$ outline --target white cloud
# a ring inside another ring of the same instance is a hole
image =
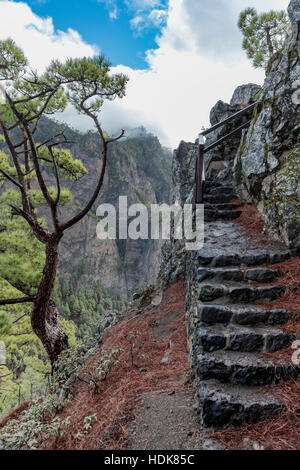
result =
[[[229,101],[236,86],[245,83],[263,83],[264,72],[252,68],[250,62],[240,48],[241,38],[236,27],[238,13],[249,4],[260,10],[287,8],[289,0],[225,0],[180,0],[170,0],[167,23],[157,40],[157,48],[147,52],[148,70],[134,70],[123,65],[114,68],[112,72],[123,72],[130,76],[126,97],[122,100],[118,100],[105,104],[102,114],[102,119],[105,129],[112,133],[116,133],[122,128],[144,125],[149,130],[157,134],[164,145],[176,147],[181,139],[194,141],[203,124],[207,126],[210,108],[220,99]],[[20,44],[33,62],[41,67],[56,55],[62,59],[69,56],[92,55],[95,47],[87,45],[77,33],[71,30],[66,33],[55,31],[51,19],[42,19],[33,14],[28,6],[23,3],[0,2],[1,20],[0,37],[11,36]],[[90,126],[90,122],[78,117],[72,109],[68,109],[63,116],[72,126],[87,130]],[[201,28],[206,31],[205,37],[198,32]],[[203,44],[203,40],[210,45],[208,49]],[[223,41],[226,46],[226,53],[222,45]],[[35,27],[27,27],[31,23]]]
[[[141,34],[142,31],[149,28],[160,28],[164,23],[167,16],[168,4],[168,0],[125,0],[125,4],[129,11],[133,13],[133,17],[130,21],[130,25],[136,34]]]
[[[138,9],[142,10],[155,8],[157,6],[162,4],[161,0],[125,0],[125,3],[127,7],[134,9]]]
[[[143,17],[139,15],[136,15],[131,21],[130,19],[130,23],[133,28],[138,29],[140,28],[140,26],[143,22]]]
[[[138,13],[130,22],[131,27],[135,30],[136,33],[141,34],[145,29],[153,27],[159,28],[163,25],[168,14],[166,10],[153,9],[148,13]]]
[[[150,21],[157,27],[159,27],[164,21],[167,15],[167,11],[158,9],[154,9],[150,12],[149,17]]]
[[[141,32],[145,28],[153,26],[157,27],[161,26],[163,14],[166,12],[166,1],[168,4],[168,0],[124,0],[125,7],[126,7],[129,13],[133,15],[133,17],[130,21],[132,28],[137,30],[137,32]],[[96,0],[100,3],[104,4],[106,9],[108,10],[110,19],[117,19],[119,16],[122,9],[118,4],[118,0]]]
[[[201,52],[201,42],[188,13],[188,7],[195,6],[194,15],[197,14],[196,3],[201,6],[206,1],[192,0],[170,0],[167,24],[158,40],[158,48],[147,53],[150,70],[133,70],[123,66],[114,69],[129,75],[130,79],[126,96],[122,101],[106,104],[103,114],[103,121],[108,130],[115,132],[121,127],[143,125],[151,131],[157,132],[164,144],[176,147],[181,139],[194,141],[202,126],[207,126],[211,107],[220,99],[229,101],[236,87],[245,83],[254,83],[263,84],[264,72],[252,68],[250,62],[241,50],[241,38],[239,34],[235,40],[237,44],[228,45],[228,54],[218,54],[220,36],[213,41],[214,33],[217,28],[215,24],[204,24],[199,13],[197,17],[199,21],[198,28],[205,28],[207,39],[211,40],[211,48],[215,53]],[[236,26],[238,13],[250,3],[261,10],[287,8],[289,0],[249,0],[226,0],[226,5],[232,16],[228,16],[222,7],[215,16],[207,13],[209,9],[215,10],[216,5],[220,5],[220,0],[207,0],[205,22],[210,17],[212,22],[221,27],[223,19],[229,20],[233,31]],[[230,34],[231,28],[226,33]]]
[[[183,3],[183,10],[186,17],[186,21],[192,31],[199,53],[220,56],[227,59],[233,54],[244,54],[241,47],[241,35],[237,25],[239,13],[244,9],[250,6],[255,8],[260,11],[267,11],[271,9],[282,9],[286,8],[288,4],[288,0],[203,0],[185,0]]]
[[[42,18],[34,14],[31,9],[27,4],[22,2],[18,3],[0,0],[0,39],[13,38],[17,44],[22,48],[30,62],[31,66],[41,72],[49,63],[53,58],[64,60],[70,57],[89,56],[93,56],[97,51],[97,46],[86,44],[78,32],[70,28],[66,32],[55,30],[52,18]]]
[[[107,10],[108,10],[110,19],[114,20],[118,18],[119,14],[119,10],[117,6],[117,1],[115,0],[96,0],[100,3],[104,3]]]

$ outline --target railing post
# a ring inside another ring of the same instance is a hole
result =
[[[258,100],[247,107],[241,110],[236,113],[199,134],[198,145],[198,154],[196,160],[195,181],[196,187],[195,200],[195,204],[203,204],[203,196],[205,180],[205,174],[204,157],[205,153],[211,150],[235,134],[251,124],[251,120],[243,124],[225,136],[221,138],[209,146],[205,147],[205,142],[204,137],[217,129],[230,122],[238,117],[242,116],[260,104]]]
[[[202,134],[199,134],[198,145],[198,156],[196,164],[196,190],[195,203],[198,204],[202,204],[203,202],[203,193],[205,177],[204,160],[204,151],[205,145],[204,138]]]

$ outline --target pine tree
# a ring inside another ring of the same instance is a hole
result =
[[[19,234],[4,251],[3,263],[5,264],[8,281],[22,293],[24,297],[1,299],[0,305],[9,305],[32,302],[32,308],[30,317],[32,329],[41,341],[53,366],[60,353],[68,347],[68,338],[60,326],[58,310],[51,297],[54,289],[57,272],[59,244],[66,230],[70,229],[86,215],[93,206],[102,187],[106,170],[109,144],[119,139],[124,135],[124,130],[117,138],[108,138],[101,126],[99,114],[105,100],[124,97],[128,79],[124,74],[110,74],[110,65],[102,55],[96,58],[70,59],[63,63],[54,60],[41,76],[31,69],[21,50],[11,39],[0,41],[0,81],[4,84],[6,101],[0,104],[0,125],[1,139],[6,145],[6,153],[0,152],[0,176],[6,187],[10,186],[3,197],[4,211],[11,211],[5,214],[6,220],[1,226],[0,235],[9,239],[11,217],[21,220],[25,225]],[[62,177],[67,178],[75,182],[84,177],[86,170],[81,161],[73,159],[69,150],[62,148],[69,142],[63,131],[42,142],[37,142],[35,135],[42,117],[46,115],[51,115],[64,110],[67,104],[73,105],[78,113],[88,116],[95,126],[101,140],[99,152],[103,156],[97,184],[86,205],[69,220],[60,220],[59,207],[72,203],[72,194],[62,186]],[[49,230],[39,216],[39,210],[42,205],[49,209],[54,229]],[[32,241],[29,245],[30,252],[22,260],[22,233],[28,233]],[[53,172],[55,186],[46,185],[45,170]],[[30,256],[32,262],[26,265],[26,258]],[[35,253],[40,247],[41,253],[36,257]]]
[[[240,15],[238,25],[244,36],[243,44],[243,48],[247,53],[248,57],[253,60],[253,66],[256,68],[267,68],[269,61],[274,54],[282,49],[286,38],[290,31],[291,27],[286,10],[278,11],[272,11],[260,14],[253,8],[246,8]]]

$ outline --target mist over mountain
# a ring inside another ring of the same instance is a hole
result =
[[[119,196],[127,196],[129,205],[136,203],[150,204],[155,203],[168,203],[171,183],[171,151],[162,147],[157,137],[150,133],[143,127],[125,131],[127,137],[110,145],[107,170],[103,187],[99,197],[88,216],[66,233],[62,241],[59,270],[59,276],[62,281],[76,276],[77,287],[90,288],[100,280],[104,287],[119,295],[127,297],[141,285],[154,282],[158,271],[161,241],[152,240],[98,240],[95,227],[100,220],[96,215],[96,210],[99,204],[110,203],[118,210]],[[100,169],[101,145],[98,135],[91,131],[83,134],[55,121],[45,119],[41,121],[36,139],[41,142],[63,130],[71,144],[65,145],[71,150],[74,158],[80,158],[89,172],[80,182],[72,183],[66,181],[64,185],[70,188],[74,197],[73,210],[71,207],[61,208],[61,215],[66,218],[70,217],[73,211],[84,205],[96,184]],[[86,267],[82,272],[82,262]],[[49,171],[48,178],[53,177]]]

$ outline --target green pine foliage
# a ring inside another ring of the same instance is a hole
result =
[[[102,143],[97,152],[98,158],[102,151],[104,163],[108,146],[114,139],[110,140],[101,127],[98,116],[105,101],[123,97],[128,79],[124,74],[110,74],[110,64],[102,55],[94,58],[71,59],[63,63],[54,60],[40,77],[30,66],[22,51],[11,39],[0,40],[0,80],[5,91],[5,99],[0,104],[1,129],[0,140],[0,298],[3,305],[0,309],[0,345],[1,349],[0,378],[0,413],[4,414],[24,400],[44,394],[50,371],[49,361],[39,338],[43,341],[52,363],[57,359],[49,346],[51,335],[45,338],[34,316],[30,317],[32,304],[28,301],[32,300],[39,313],[47,334],[45,313],[49,303],[51,291],[41,289],[41,278],[48,272],[45,268],[45,248],[53,247],[53,234],[58,241],[64,232],[87,214],[101,187],[101,177],[93,197],[85,208],[70,221],[59,221],[59,208],[74,201],[68,186],[86,176],[87,170],[80,160],[74,159],[69,149],[63,146],[70,142],[63,131],[47,136],[47,140],[38,138],[39,122],[42,128],[47,116],[63,111],[68,103],[73,104],[79,113],[89,116],[96,127]],[[62,332],[68,336],[69,346],[77,346],[77,337],[86,341],[94,330],[94,326],[104,312],[105,308],[119,307],[121,303],[96,287],[97,295],[83,292],[77,293],[73,284],[69,288],[70,294],[67,298],[60,296],[60,288],[57,281],[55,295],[65,311],[60,322]],[[50,210],[53,224],[47,227],[40,214],[46,204]],[[47,269],[53,271],[48,279],[52,291],[56,272],[56,263],[51,267],[48,260]],[[48,186],[45,176],[51,174],[56,186]],[[27,303],[19,303],[20,299],[25,297]],[[61,351],[66,346],[62,340]],[[101,296],[105,298],[106,302],[100,301]],[[5,348],[5,359],[3,359],[3,348]],[[92,313],[87,312],[91,306]],[[40,302],[42,295],[44,302]]]
[[[0,381],[0,415],[19,405],[23,401],[29,399],[33,396],[37,396],[41,395],[45,392],[46,382],[46,378],[50,371],[50,365],[41,343],[32,330],[30,320],[31,303],[0,307],[0,341],[5,344],[6,351],[5,364],[0,365],[0,377],[5,376]],[[15,298],[20,296],[20,292],[3,279],[0,279],[0,293],[1,297],[7,295]]]
[[[31,303],[0,306],[0,343],[5,345],[5,364],[0,363],[0,417],[4,416],[11,410],[26,400],[44,395],[48,388],[50,370],[51,370],[47,355],[38,337],[33,333],[30,319]],[[29,296],[35,294],[41,278],[45,259],[44,246],[36,239],[25,220],[12,214],[9,204],[17,201],[19,196],[17,192],[12,190],[6,190],[0,196],[0,298],[21,298],[25,295]],[[76,324],[68,318],[63,318],[61,322],[63,331],[68,335],[71,346],[75,346],[77,342],[76,337]],[[44,226],[46,222],[41,219],[40,221]]]
[[[108,310],[124,311],[128,304],[127,300],[112,294],[109,289],[105,288],[99,280],[92,289],[86,289],[82,287],[78,287],[78,280],[82,274],[86,263],[82,262],[79,266],[72,278],[64,280],[60,280],[58,285],[53,295],[53,299],[59,310],[62,318],[72,322],[75,326],[76,335],[78,342],[84,345],[90,344],[95,338],[102,315]]]
[[[50,363],[42,344],[32,330],[30,321],[31,303],[0,306],[0,341],[5,344],[6,355],[5,356],[5,364],[0,364],[0,418],[6,415],[9,411],[17,406],[24,401],[42,396],[48,391],[49,383],[49,375],[51,370]],[[0,298],[7,296],[13,298],[22,297],[22,293],[6,281],[0,278]],[[61,323],[63,331],[69,336],[69,341],[71,346],[77,346],[77,341],[75,336],[76,326],[72,321],[62,318]]]
[[[0,341],[5,344],[6,354],[6,363],[0,366],[0,419],[24,401],[44,396],[49,390],[51,367],[46,353],[40,341],[32,331],[30,320],[31,303],[0,306]],[[71,347],[88,346],[95,340],[99,323],[103,314],[110,309],[122,311],[127,307],[129,301],[114,295],[98,281],[93,289],[78,288],[78,281],[87,268],[86,264],[83,260],[71,279],[57,281],[56,289],[53,294],[53,298],[61,314],[60,322],[63,330],[69,337],[69,343]],[[23,297],[22,293],[5,280],[0,277],[0,298],[14,298]],[[34,272],[31,265],[24,266],[26,275],[23,280],[30,279],[30,272]],[[19,279],[19,272],[9,273],[12,280]]]
[[[2,228],[0,239],[0,276],[8,281],[13,286],[21,292],[17,297],[24,297],[24,295],[30,295],[35,293],[40,281],[44,264],[45,257],[43,245],[36,239],[25,220],[18,217],[12,216],[9,206],[9,201],[14,198],[14,191],[8,190],[3,193],[0,197],[0,224]]]
[[[243,48],[247,53],[248,56],[252,61],[254,68],[263,68],[267,69],[268,63],[274,54],[282,50],[285,40],[291,29],[291,27],[286,10],[278,11],[272,10],[266,13],[259,14],[255,9],[250,7],[241,12],[239,19],[238,25],[243,34]]]

